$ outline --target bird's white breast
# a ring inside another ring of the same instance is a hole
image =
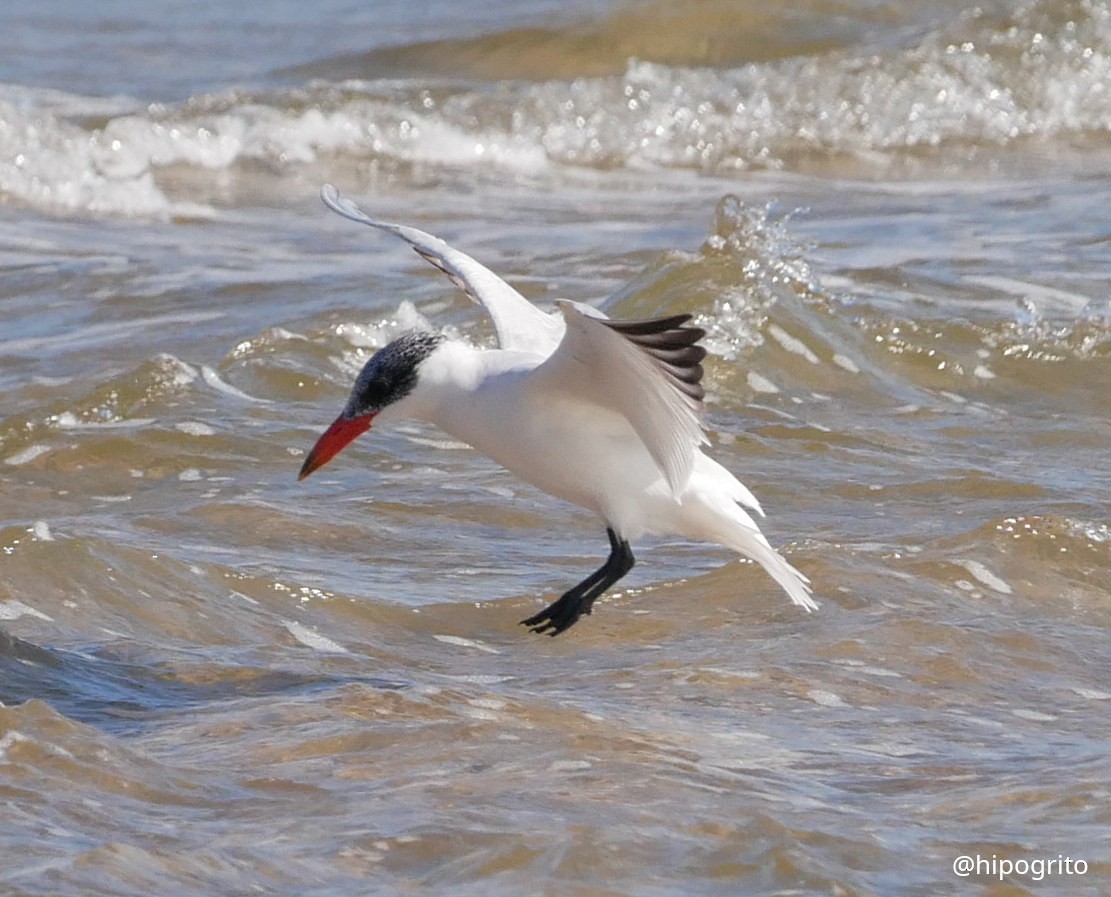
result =
[[[529,388],[528,375],[543,359],[536,356],[499,350],[481,351],[453,342],[437,350],[422,366],[419,387],[414,397],[421,407],[405,409],[408,415],[421,416],[480,451],[522,479],[555,496],[587,508],[618,524],[617,517],[642,516],[645,510],[637,506],[654,493],[668,494],[661,473],[627,419],[611,411],[579,400],[575,395],[539,394]]]

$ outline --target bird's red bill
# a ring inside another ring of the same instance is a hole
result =
[[[297,479],[302,480],[329,461],[351,442],[369,429],[374,415],[367,414],[354,418],[338,417],[320,437],[306,458]]]

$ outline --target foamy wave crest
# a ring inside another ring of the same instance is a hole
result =
[[[200,96],[176,107],[96,100],[0,86],[0,191],[15,202],[50,210],[158,216],[210,214],[235,175],[272,195],[274,178],[286,180],[292,171],[315,181],[343,164],[434,168],[482,174],[490,170],[532,174],[579,168],[688,168],[711,171],[807,165],[856,158],[867,161],[931,158],[933,148],[956,146],[997,155],[1031,137],[1069,149],[1105,143],[1111,124],[1111,11],[1108,1],[1076,0],[1063,18],[1061,4],[1034,3],[1002,18],[978,9],[911,46],[891,47],[866,56],[858,46],[726,68],[700,68],[630,60],[624,74],[562,80],[442,81],[435,80],[314,82],[301,88]]]
[[[1077,2],[1072,17],[1061,19],[1058,5],[1052,14],[1034,3],[1007,20],[995,21],[977,8],[944,32],[929,35],[918,45],[861,57],[845,50],[817,55],[792,57],[730,69],[685,68],[633,61],[623,79],[579,79],[567,87],[551,83],[537,87],[533,97],[533,127],[552,158],[575,164],[677,166],[707,169],[790,166],[802,156],[895,154],[953,143],[999,147],[1025,137],[1055,138],[1111,132],[1111,9],[1106,4]]]
[[[213,174],[239,170],[254,177],[279,176],[325,158],[369,159],[458,168],[481,166],[535,171],[548,165],[542,146],[495,126],[454,114],[461,101],[449,102],[446,111],[420,90],[371,96],[358,85],[319,85],[304,90],[275,92],[255,96],[233,92],[219,96],[197,98],[175,109],[157,105],[111,117],[100,127],[84,127],[83,98],[71,94],[61,110],[19,88],[20,102],[7,101],[0,85],[0,194],[21,204],[53,212],[83,212],[159,217],[212,215],[214,210],[202,200],[219,196],[221,186]]]
[[[121,213],[148,216],[168,215],[172,206],[156,184],[148,166],[142,165],[130,176],[121,177],[100,168],[96,135],[68,121],[55,111],[45,107],[7,101],[0,94],[0,194],[32,207],[65,212],[79,211]]]
[[[174,111],[159,110],[155,116],[139,115],[112,120],[103,131],[100,166],[128,173],[136,163],[163,166],[178,164],[221,170],[243,161],[282,166],[313,163],[325,155],[389,158],[410,162],[465,166],[483,162],[528,170],[545,164],[540,148],[506,133],[496,122],[458,113],[467,102],[467,93],[439,103],[426,90],[399,91],[351,82],[339,88],[323,84],[300,90],[249,97],[236,95],[205,99]]]

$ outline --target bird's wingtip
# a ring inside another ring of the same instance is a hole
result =
[[[373,221],[351,200],[343,196],[335,186],[329,183],[324,183],[321,188],[320,194],[321,199],[327,208],[343,217],[353,221],[378,227],[381,223]]]
[[[325,183],[321,186],[320,193],[320,197],[324,205],[330,210],[344,217],[351,217],[350,212],[344,207],[350,205],[350,201],[346,200],[332,183]]]

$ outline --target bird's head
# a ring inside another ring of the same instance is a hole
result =
[[[298,478],[303,479],[325,464],[356,438],[369,429],[374,418],[388,406],[399,410],[405,399],[411,396],[418,383],[421,365],[444,340],[442,335],[426,331],[413,331],[400,337],[376,352],[366,364],[357,378],[343,411],[319,438],[305,460]]]

